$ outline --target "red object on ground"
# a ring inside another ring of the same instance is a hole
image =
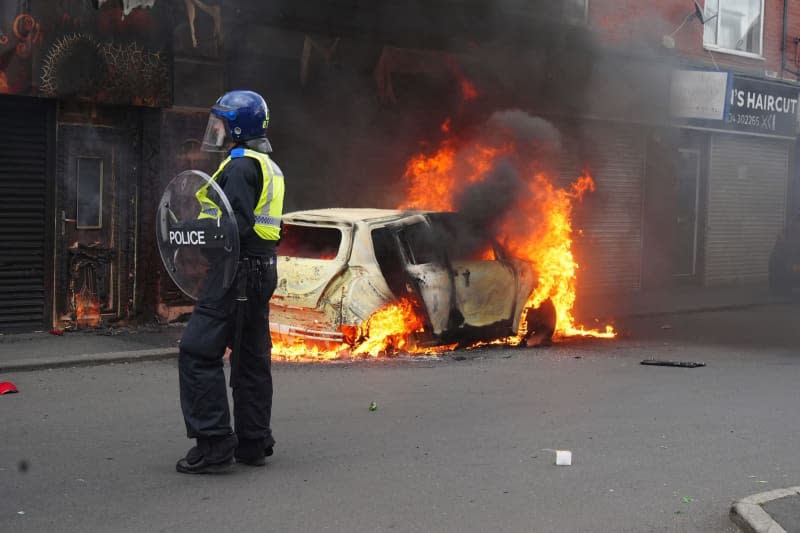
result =
[[[19,392],[15,385],[11,382],[0,382],[0,395],[8,394],[13,393],[17,393]]]
[[[64,335],[64,331],[59,329],[53,329],[48,332],[51,334],[57,336],[62,336]]]

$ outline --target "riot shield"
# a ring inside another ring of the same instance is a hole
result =
[[[162,260],[167,271],[179,289],[192,299],[197,300],[210,290],[226,290],[234,284],[239,256],[239,240],[238,225],[230,204],[221,188],[206,173],[190,169],[176,176],[165,189],[158,207],[156,224],[157,242]]]

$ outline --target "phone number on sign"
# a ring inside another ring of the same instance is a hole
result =
[[[732,113],[728,115],[726,122],[732,124],[740,125],[757,127],[761,127],[763,122],[763,118],[757,115],[736,114]]]

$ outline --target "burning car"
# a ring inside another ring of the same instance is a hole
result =
[[[531,263],[512,258],[499,243],[481,234],[480,228],[471,227],[455,213],[369,209],[323,209],[296,212],[285,215],[278,262],[278,285],[271,302],[270,330],[276,346],[302,345],[331,349],[341,346],[353,346],[364,333],[364,326],[377,311],[393,303],[412,302],[415,320],[421,320],[421,328],[415,328],[414,341],[420,345],[461,345],[519,335],[518,342],[531,344],[549,341],[555,329],[556,311],[549,299],[535,309],[526,309],[525,305],[538,280]]]

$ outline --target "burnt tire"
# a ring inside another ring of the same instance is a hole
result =
[[[527,332],[524,344],[526,346],[541,346],[550,344],[556,327],[556,309],[550,298],[541,304],[538,308],[529,309],[526,314]]]

